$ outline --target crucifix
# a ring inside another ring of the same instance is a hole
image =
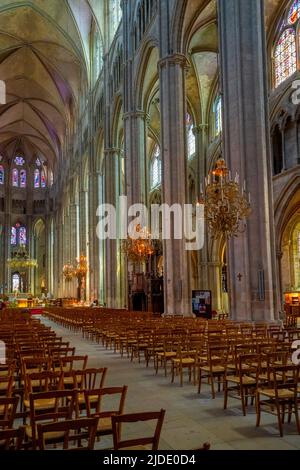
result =
[[[240,272],[237,276],[239,282],[241,282],[243,276]]]

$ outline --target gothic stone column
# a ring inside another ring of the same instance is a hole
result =
[[[272,321],[278,319],[278,307],[276,299],[275,252],[272,199],[271,164],[268,118],[268,100],[266,75],[267,69],[264,21],[264,2],[260,0],[219,0],[219,33],[221,53],[221,65],[223,96],[224,126],[223,130],[225,158],[231,171],[240,173],[241,181],[246,180],[247,189],[251,194],[252,215],[247,223],[246,233],[229,242],[229,268],[230,310],[232,318],[238,320]]]
[[[163,203],[170,205],[179,204],[182,208],[186,202],[187,180],[186,144],[185,127],[186,102],[185,91],[185,77],[186,57],[180,54],[175,54],[162,58],[159,63],[160,84],[161,124],[161,140],[163,175],[162,181]],[[170,314],[176,314],[191,315],[191,298],[189,286],[188,253],[185,249],[185,239],[173,239],[171,229],[171,240],[164,240],[164,312]]]

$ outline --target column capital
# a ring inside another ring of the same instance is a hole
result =
[[[199,133],[208,131],[209,127],[209,124],[203,123],[193,127],[193,131],[194,135],[198,133],[199,135]]]
[[[123,120],[129,119],[132,118],[139,118],[146,119],[148,115],[147,113],[142,110],[137,110],[133,111],[127,112],[123,114]]]
[[[121,151],[121,149],[117,147],[110,147],[112,148],[108,148],[104,149],[104,155],[106,156],[110,156],[110,155],[114,156],[115,154],[119,154]]]
[[[161,69],[169,65],[178,65],[182,67],[182,68],[189,69],[190,67],[189,61],[185,55],[180,53],[175,53],[175,54],[164,57],[160,59],[158,63],[158,67]]]

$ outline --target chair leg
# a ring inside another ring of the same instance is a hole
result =
[[[280,409],[280,405],[276,400],[275,405],[277,412],[278,427],[279,427],[280,436],[283,437],[283,430],[282,419]]]
[[[295,417],[297,429],[299,434],[300,434],[300,423],[298,409],[298,407],[297,398],[294,403],[295,413]]]
[[[228,384],[226,378],[224,381],[224,406],[223,408],[224,410],[227,409],[228,397]]]
[[[199,395],[201,391],[202,379],[202,373],[201,368],[199,368],[198,381],[198,393]]]
[[[212,394],[212,398],[215,399],[215,390],[214,383],[214,379],[213,375],[210,376],[211,382],[211,388]]]
[[[259,427],[260,425],[261,416],[260,399],[259,393],[257,393],[256,396],[256,416],[257,414],[256,423],[256,427]]]
[[[246,416],[246,410],[245,395],[244,393],[245,391],[242,384],[240,386],[240,390],[241,400],[242,406],[243,416]]]

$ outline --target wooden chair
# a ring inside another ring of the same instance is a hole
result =
[[[79,413],[81,410],[86,408],[86,401],[84,391],[90,391],[103,388],[107,372],[107,368],[91,368],[83,370],[72,371],[73,377],[74,382],[73,383],[74,388],[78,390],[78,395],[77,400],[78,408],[77,412]],[[98,400],[98,396],[89,395],[90,402]]]
[[[58,390],[56,391],[43,392],[35,393],[31,393],[29,397],[30,403],[30,425],[26,426],[26,431],[25,429],[26,436],[30,441],[34,450],[37,446],[37,424],[40,422],[55,422],[60,420],[71,419],[76,408],[77,396],[77,390]],[[47,440],[54,442],[61,442],[62,437],[64,437],[64,433],[55,433],[47,435]],[[49,403],[49,408],[44,407],[41,409],[36,405],[42,402],[44,404]]]
[[[298,432],[300,435],[300,424],[298,410],[298,401],[299,371],[299,367],[291,365],[279,365],[277,366],[273,366],[268,372],[269,381],[267,385],[262,387],[258,387],[256,393],[256,411],[257,417],[256,424],[257,428],[260,424],[261,418],[261,410],[277,416],[278,425],[281,438],[283,435],[283,426],[286,410],[288,411],[290,421],[292,412],[294,413]]]
[[[17,429],[8,429],[0,430],[0,450],[20,450],[23,448],[23,444],[25,436],[25,428],[26,427],[22,426]]]
[[[165,410],[161,409],[160,412],[148,412],[128,414],[111,416],[113,433],[114,450],[147,450],[147,446],[152,450],[158,450],[159,442],[165,414]],[[135,428],[138,422],[145,422],[156,421],[155,431],[152,436],[139,437],[121,440],[121,426],[127,423],[133,423]]]
[[[4,429],[7,428],[12,428],[16,415],[18,405],[19,401],[19,397],[18,396],[14,396],[12,397],[0,397],[0,428]]]
[[[245,417],[248,398],[250,397],[253,403],[254,395],[255,397],[256,383],[257,365],[260,359],[259,354],[245,354],[239,356],[239,361],[238,366],[234,374],[230,370],[226,369],[224,377],[224,409],[227,409],[228,396],[229,397],[241,400],[243,414]]]
[[[176,357],[171,357],[172,370],[171,368],[172,376],[171,381],[173,384],[174,380],[175,374],[180,376],[180,386],[183,386],[183,373],[184,369],[188,369],[189,375],[189,382],[191,382],[192,374],[193,374],[194,385],[196,379],[195,374],[196,360],[197,352],[192,353],[180,345],[179,345],[177,349]]]
[[[86,369],[87,365],[88,357],[87,355],[82,356],[76,355],[72,356],[60,357],[60,367],[61,371],[63,371],[65,376],[64,379],[64,387],[67,388],[72,388],[73,386],[74,381],[73,372],[75,370],[82,370]]]
[[[90,417],[95,417],[99,418],[97,430],[97,436],[109,435],[112,434],[112,422],[111,420],[112,416],[123,414],[127,392],[127,385],[122,387],[111,387],[94,390],[85,390],[84,392],[86,404],[87,416]],[[110,401],[114,400],[114,403],[104,404],[105,398],[109,399]]]
[[[202,392],[201,391],[202,379],[207,378],[211,385],[212,398],[215,399],[215,387],[214,382],[216,378],[218,381],[218,390],[220,390],[220,386],[224,376],[228,359],[229,350],[228,346],[223,345],[221,346],[209,346],[208,357],[208,361],[207,365],[200,364],[199,368],[198,387],[198,393]]]
[[[98,422],[98,418],[84,418],[61,421],[37,425],[38,439],[38,446],[40,450],[45,450],[47,447],[47,436],[51,435],[62,435],[63,445],[63,450],[94,450],[95,441]],[[77,446],[70,447],[70,442],[77,442]],[[83,447],[82,442],[86,440],[88,445],[84,446]]]

